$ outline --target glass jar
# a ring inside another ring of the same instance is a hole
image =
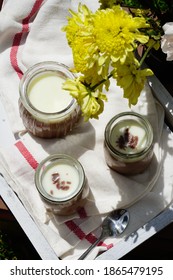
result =
[[[47,61],[36,64],[27,70],[24,74],[21,80],[19,87],[20,96],[19,103],[19,107],[20,115],[27,130],[36,136],[43,138],[47,138],[62,137],[66,135],[70,131],[71,131],[78,121],[80,117],[80,109],[75,99],[66,91],[62,89],[62,84],[67,78],[74,79],[74,75],[69,71],[68,67],[62,64],[55,62]]]
[[[87,196],[89,191],[88,185],[86,181],[85,173],[83,168],[79,161],[65,154],[55,154],[49,156],[41,162],[36,170],[35,175],[35,184],[38,191],[47,209],[58,215],[68,215],[73,213],[79,208],[83,206],[86,201]]]
[[[107,125],[105,129],[105,139],[104,143],[105,149],[105,158],[108,166],[119,173],[126,175],[134,175],[143,172],[147,168],[151,161],[153,156],[153,131],[151,125],[147,119],[141,115],[137,113],[131,112],[125,112],[117,115],[110,120]]]

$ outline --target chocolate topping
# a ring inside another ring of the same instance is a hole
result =
[[[68,185],[72,183],[70,181],[64,182],[66,181],[61,181],[60,175],[57,171],[57,173],[53,173],[52,176],[52,180],[53,184],[55,184],[57,189],[66,190],[67,190],[71,187]]]
[[[130,149],[135,149],[138,143],[138,136],[134,136],[129,132],[129,128],[127,128],[125,129],[123,134],[119,136],[118,140],[116,141],[116,145],[117,145],[119,149],[123,149],[124,150],[128,147],[132,148]]]

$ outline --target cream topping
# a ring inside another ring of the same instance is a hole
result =
[[[135,120],[122,120],[113,127],[112,130],[110,138],[110,142],[111,144],[114,148],[122,153],[127,154],[127,153],[132,154],[139,152],[145,149],[145,148],[147,144],[147,136],[145,127],[142,124]]]
[[[79,177],[78,170],[72,165],[64,163],[55,163],[57,164],[51,166],[46,170],[45,171],[42,180],[42,185],[44,190],[51,196],[55,198],[62,199],[73,196],[78,190],[79,184]]]
[[[59,112],[65,109],[69,106],[73,99],[71,95],[66,91],[62,89],[62,83],[66,80],[62,77],[59,77],[56,72],[45,72],[33,78],[29,83],[27,91],[28,97],[32,105],[38,110],[42,112],[49,113],[54,113]]]

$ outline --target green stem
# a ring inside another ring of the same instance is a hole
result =
[[[114,75],[112,73],[108,75],[107,78],[102,80],[92,87],[91,86],[91,91],[93,91],[99,86],[108,80]]]
[[[138,67],[141,67],[145,59],[150,51],[154,46],[156,43],[155,41],[151,46],[149,46],[142,57],[140,61],[140,66]]]

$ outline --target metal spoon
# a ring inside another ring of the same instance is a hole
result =
[[[129,213],[127,210],[123,209],[119,209],[112,211],[103,221],[102,226],[101,224],[102,230],[101,235],[79,258],[79,260],[83,260],[88,254],[101,240],[106,238],[107,237],[116,237],[122,234],[126,228],[129,222]]]

